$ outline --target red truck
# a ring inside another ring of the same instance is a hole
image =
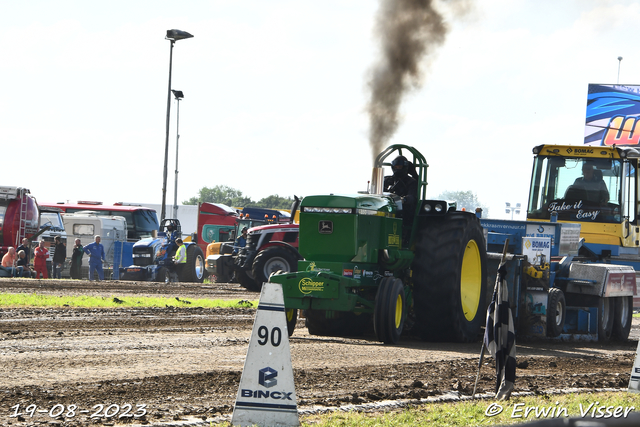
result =
[[[9,247],[18,247],[24,237],[32,239],[34,235],[38,233],[39,225],[39,209],[36,200],[30,193],[29,189],[18,187],[0,186],[0,258],[7,252]]]

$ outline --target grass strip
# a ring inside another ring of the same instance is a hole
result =
[[[161,297],[157,298],[117,296],[113,295],[109,297],[89,296],[54,296],[34,293],[30,294],[18,293],[0,293],[0,307],[83,307],[87,308],[100,307],[186,307],[221,308],[257,307],[258,301],[210,299],[196,299],[177,297]]]
[[[441,403],[431,403],[383,413],[376,412],[370,413],[337,411],[329,414],[303,416],[300,421],[304,425],[312,425],[316,427],[335,426],[352,427],[371,426],[437,426],[441,427],[482,426],[517,424],[553,418],[580,418],[589,422],[626,418],[625,416],[640,410],[640,395],[622,391],[614,392],[573,393],[561,395],[555,394],[521,397],[512,397],[510,401],[499,401],[481,400]]]

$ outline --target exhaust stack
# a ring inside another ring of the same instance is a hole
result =
[[[374,167],[372,173],[372,177],[370,189],[370,194],[375,194],[382,195],[384,186],[384,182],[383,167]]]

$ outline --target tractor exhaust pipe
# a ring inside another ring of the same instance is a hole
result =
[[[372,176],[371,185],[369,190],[370,194],[375,194],[382,195],[384,186],[384,181],[383,168],[381,167],[374,167],[373,169]]]

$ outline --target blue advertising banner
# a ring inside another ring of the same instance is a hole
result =
[[[635,129],[640,116],[640,85],[619,85],[589,84],[584,144],[589,145],[640,145],[640,128]]]

